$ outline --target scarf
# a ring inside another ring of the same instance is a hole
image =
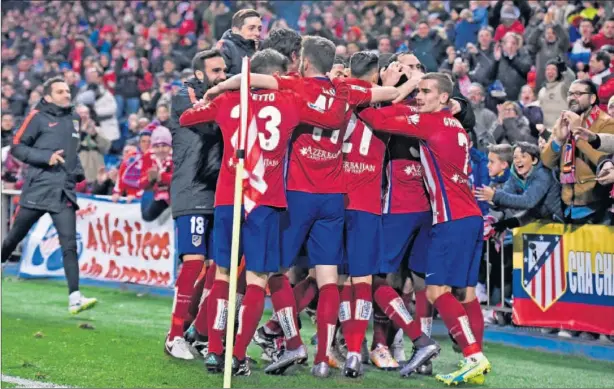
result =
[[[568,141],[564,144],[562,153],[563,163],[560,175],[560,184],[575,184],[576,182],[575,172],[576,166],[576,138],[570,134]],[[591,128],[593,123],[598,117],[602,111],[598,106],[594,106],[583,121],[582,126],[586,128]]]

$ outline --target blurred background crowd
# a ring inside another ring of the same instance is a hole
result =
[[[199,51],[218,47],[222,52],[230,75],[240,72],[240,57],[252,54],[273,29],[291,28],[305,35],[319,35],[335,42],[338,58],[347,60],[355,51],[370,50],[383,56],[411,50],[427,72],[445,71],[452,75],[461,94],[472,106],[476,119],[471,153],[474,187],[517,180],[507,188],[518,195],[539,187],[539,208],[527,198],[523,204],[514,204],[516,209],[534,209],[568,222],[611,222],[611,212],[597,218],[549,211],[547,193],[557,191],[554,201],[560,201],[561,187],[552,174],[537,169],[527,173],[513,167],[512,154],[504,148],[489,154],[489,146],[523,143],[520,152],[540,161],[540,151],[550,140],[552,128],[568,105],[569,84],[576,79],[590,80],[595,84],[601,110],[614,116],[614,21],[611,2],[570,0],[336,1],[2,1],[2,111],[3,188],[20,188],[24,167],[7,152],[15,130],[40,99],[43,81],[59,74],[69,83],[76,109],[82,120],[80,155],[87,180],[79,185],[80,192],[138,197],[143,193],[130,167],[151,147],[151,135],[159,126],[168,127],[171,99],[192,75],[191,58]],[[255,9],[261,17],[262,30],[232,29],[232,15],[240,9]],[[609,189],[593,199],[600,212],[610,207]],[[505,199],[490,198],[487,192],[482,195],[485,215],[490,212],[487,201],[505,203]],[[160,134],[155,142],[170,146],[170,134]],[[490,154],[502,163],[493,168]],[[495,231],[514,226],[514,221]],[[563,202],[574,206],[563,194]],[[511,258],[508,268],[511,282]]]

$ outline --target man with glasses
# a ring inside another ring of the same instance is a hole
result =
[[[571,85],[567,95],[568,111],[563,111],[553,128],[552,137],[549,143],[542,152],[542,163],[551,169],[558,167],[560,171],[560,181],[562,185],[562,199],[564,203],[564,214],[566,221],[575,224],[607,224],[607,210],[609,203],[607,189],[596,182],[596,166],[606,158],[605,154],[597,151],[586,141],[582,139],[577,139],[571,134],[571,130],[578,127],[586,128],[595,133],[614,133],[614,120],[599,108],[599,99],[597,93],[597,87],[591,80],[576,80]]]

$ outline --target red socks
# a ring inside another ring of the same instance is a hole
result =
[[[207,309],[207,301],[215,280],[216,268],[215,263],[212,263],[209,267],[206,274],[204,286],[200,302],[198,313],[195,318],[194,323],[195,328],[200,335],[204,336],[208,336]]]
[[[293,291],[296,303],[297,310],[297,314],[301,312],[305,309],[318,294],[318,289],[317,284],[315,279],[311,277],[307,277],[307,278],[300,282],[294,286]]]
[[[340,295],[340,302],[338,314],[338,318],[340,323],[342,332],[347,343],[349,338],[351,337],[352,327],[354,307],[353,290],[351,283],[350,285],[344,285],[339,287]],[[348,351],[350,351],[349,346],[348,347]]]
[[[316,355],[314,361],[314,365],[323,362],[328,362],[328,353],[334,336],[338,313],[339,311],[340,297],[338,288],[336,284],[325,284],[320,289],[320,297],[316,313],[317,327],[317,340],[318,342]]]
[[[394,289],[386,285],[381,285],[375,290],[374,297],[376,303],[380,305],[384,312],[393,322],[397,327],[401,328],[408,337],[413,341],[419,338],[422,334],[419,322],[413,320],[402,299]]]
[[[298,325],[297,314],[294,296],[288,278],[284,275],[275,275],[269,279],[269,285],[272,303],[279,323],[286,339],[286,346],[288,350],[295,350],[303,344],[299,334]],[[336,318],[336,309],[335,316]]]
[[[461,348],[465,357],[482,351],[481,346],[476,340],[472,331],[467,313],[460,302],[449,292],[442,294],[434,303],[434,306],[438,311],[446,326],[455,340]]]
[[[198,313],[199,306],[200,304],[204,286],[206,279],[207,270],[207,266],[202,266],[201,271],[195,283],[193,292],[188,310],[188,314],[186,317],[184,324],[184,328],[187,329],[191,325]]]
[[[181,270],[176,282],[171,325],[168,337],[172,340],[176,337],[183,337],[184,322],[187,318],[189,311],[190,303],[194,289],[195,284],[203,266],[203,261],[188,261],[183,264]]]
[[[209,352],[219,355],[223,354],[223,339],[227,323],[228,305],[229,283],[222,280],[215,280],[213,286],[207,299],[207,309],[208,313],[207,318],[208,335],[209,343]]]
[[[352,318],[350,322],[349,334],[345,336],[348,352],[360,353],[361,348],[373,309],[372,306],[372,299],[371,284],[367,283],[358,283],[352,285],[353,291]]]
[[[416,319],[420,321],[421,325],[421,329],[423,333],[430,337],[432,332],[432,324],[434,311],[433,306],[428,300],[426,296],[426,290],[415,291],[416,301]]]
[[[479,302],[477,298],[470,302],[462,304],[467,314],[472,331],[475,337],[477,343],[482,346],[483,342],[484,326],[484,319],[482,310]]]
[[[261,287],[257,285],[247,285],[246,290],[238,316],[239,324],[233,355],[242,362],[246,356],[246,350],[255,333],[263,313],[264,308],[265,290]]]

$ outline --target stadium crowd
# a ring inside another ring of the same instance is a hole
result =
[[[366,50],[378,55],[382,69],[396,52],[396,59],[411,51],[425,72],[446,72],[454,81],[455,92],[469,103],[475,117],[475,126],[466,129],[471,139],[471,185],[486,221],[490,253],[504,252],[503,265],[498,255],[491,255],[491,267],[482,264],[477,291],[480,301],[486,301],[486,273],[490,270],[491,302],[511,298],[512,250],[510,229],[541,219],[570,224],[614,224],[612,210],[614,174],[612,138],[605,133],[614,134],[614,94],[614,19],[603,1],[471,0],[467,1],[182,1],[5,1],[2,5],[2,188],[21,189],[26,166],[7,151],[17,130],[42,98],[44,81],[59,75],[68,83],[77,114],[81,119],[79,156],[86,178],[78,184],[78,192],[127,197],[127,202],[141,197],[143,220],[155,220],[169,205],[172,168],[171,102],[193,75],[192,58],[200,51],[216,48],[221,51],[228,77],[240,72],[242,56],[252,56],[273,30],[286,28],[332,40],[336,46],[336,62],[341,76],[347,73],[350,56]],[[234,13],[243,9],[256,9],[263,28],[232,25]],[[561,112],[569,109],[577,115],[568,117],[575,138],[560,129]],[[501,264],[505,269],[505,285],[501,285]],[[577,114],[591,112],[583,122]]]

